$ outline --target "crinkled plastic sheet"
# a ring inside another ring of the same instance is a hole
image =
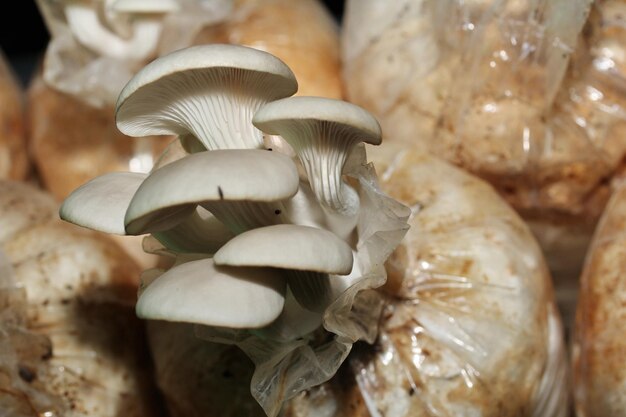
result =
[[[577,307],[575,336],[573,352],[574,393],[577,417],[626,416],[626,281],[624,277],[626,267],[626,184],[621,183],[612,196],[602,217],[590,246],[581,280],[581,290],[579,303]]]
[[[343,41],[344,75],[349,99],[373,112],[380,120],[388,140],[402,140],[430,150],[490,181],[530,223],[547,253],[552,270],[572,278],[576,277],[591,233],[608,196],[611,177],[619,171],[626,149],[626,26],[624,22],[626,3],[622,0],[597,1],[592,5],[590,0],[399,0],[382,2],[374,0],[350,0],[347,4]]]
[[[44,78],[47,83],[60,91],[77,97],[95,107],[110,106],[114,104],[120,91],[136,71],[158,55],[191,45],[192,41],[202,28],[220,21],[230,13],[232,6],[232,0],[176,0],[179,6],[179,10],[163,16],[161,33],[155,53],[140,61],[124,60],[100,54],[81,44],[76,35],[70,28],[65,17],[64,6],[70,1],[64,0],[36,0],[51,35],[51,40],[45,56],[44,67]],[[124,39],[124,34],[117,34],[105,21],[101,21],[102,25],[114,35]],[[87,0],[95,7],[102,7],[107,0]]]
[[[279,413],[284,402],[304,390],[327,381],[334,375],[349,353],[354,342],[362,340],[372,343],[377,335],[377,326],[383,303],[379,295],[370,289],[379,287],[385,283],[386,277],[384,262],[406,233],[408,209],[385,195],[378,186],[375,172],[372,165],[366,165],[364,148],[360,146],[353,154],[344,172],[358,183],[357,189],[361,200],[360,216],[357,225],[358,237],[356,262],[363,274],[324,312],[323,326],[314,333],[292,341],[270,336],[269,332],[262,334],[252,331],[239,331],[200,326],[195,327],[199,337],[215,342],[236,344],[252,359],[256,367],[251,384],[252,394],[270,417]],[[297,323],[279,322],[276,326],[297,326]],[[281,329],[275,329],[277,335]]]

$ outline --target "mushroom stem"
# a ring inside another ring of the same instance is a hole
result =
[[[354,260],[351,272],[347,275],[338,275],[307,271],[289,270],[287,279],[288,285],[297,301],[308,310],[313,312],[324,313],[325,309],[350,287],[357,283],[363,276],[361,268],[357,260],[357,253],[353,249],[352,254]]]
[[[353,247],[356,245],[356,236],[355,232],[358,221],[358,217],[360,205],[360,199],[356,190],[352,187],[344,182],[341,183],[342,190],[339,194],[343,200],[343,211],[334,211],[322,206],[324,210],[326,226],[334,233]]]
[[[288,285],[298,303],[308,310],[317,313],[323,313],[328,306],[334,301],[329,274],[310,271],[306,271],[288,270]]]
[[[270,202],[234,201],[217,201],[205,202],[201,205],[208,210],[229,229],[235,234],[239,234],[249,230],[261,227],[284,223],[285,209],[283,202]]]
[[[322,325],[323,314],[319,313],[313,312],[304,308],[298,302],[288,286],[285,298],[285,304],[282,313],[273,323],[266,327],[255,331],[259,336],[273,340],[279,340],[289,342],[306,336],[311,334]]]
[[[198,207],[189,217],[173,228],[168,230],[152,233],[153,236],[167,248],[176,252],[207,253],[213,254],[226,242],[234,235],[217,219],[205,210]]]
[[[312,191],[310,185],[305,181],[300,181],[298,191],[294,197],[284,202],[288,223],[321,228],[326,222],[325,214]]]

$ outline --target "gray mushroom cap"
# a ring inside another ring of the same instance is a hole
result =
[[[118,128],[124,133],[131,136],[165,135],[174,134],[178,135],[193,134],[210,150],[223,149],[241,149],[260,148],[263,143],[262,135],[250,122],[255,111],[266,102],[294,94],[297,90],[297,82],[291,70],[279,59],[268,53],[244,46],[213,44],[192,47],[170,53],[153,61],[137,73],[121,91],[116,108],[116,120]]]

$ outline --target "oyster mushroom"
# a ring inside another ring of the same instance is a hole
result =
[[[289,157],[276,153],[258,150],[223,150],[193,154],[166,165],[150,174],[136,192],[126,212],[125,223],[127,232],[133,234],[166,230],[178,224],[194,210],[198,204],[210,211],[231,230],[236,233],[252,228],[280,222],[282,212],[280,200],[285,200],[295,195],[298,189],[299,180],[296,167]]]
[[[147,1],[129,0],[105,1],[95,7],[92,2],[77,0],[68,2],[64,9],[66,19],[69,27],[80,43],[100,55],[114,57],[121,60],[139,61],[151,55],[156,49],[161,32],[160,15],[178,10],[177,2],[170,0]],[[96,10],[99,6],[103,10]]]
[[[97,177],[83,185],[71,193],[64,201],[59,211],[61,219],[85,227],[107,233],[125,235],[124,216],[134,194],[148,174],[125,172],[114,172]]]
[[[297,91],[297,82],[291,70],[279,59],[265,52],[241,46],[214,44],[193,47],[173,52],[157,59],[138,72],[122,91],[117,102],[116,115],[117,127],[128,136],[167,135],[194,135],[208,150],[229,149],[253,149],[263,147],[263,135],[250,122],[255,111],[268,101],[292,95]]]
[[[282,311],[285,299],[285,278],[275,270],[267,268],[238,268],[215,266],[212,259],[200,259],[179,265],[169,270],[149,284],[142,292],[136,306],[136,311],[139,318],[184,322],[234,328],[259,328],[267,325],[276,319]]]
[[[342,179],[344,165],[352,149],[361,142],[377,145],[381,143],[382,132],[378,123],[368,112],[357,106],[343,101],[317,97],[291,97],[266,104],[254,115],[253,124],[264,132],[275,135],[280,135],[294,150],[303,165],[316,198],[329,215],[329,223],[332,229],[342,237],[348,236],[354,228],[359,207],[359,198],[357,192]]]
[[[289,286],[298,302],[307,309],[316,312],[322,312],[337,296],[332,290],[331,280],[341,280],[336,276],[332,277],[328,274],[350,274],[353,266],[353,255],[349,245],[329,231],[313,227],[284,224],[254,229],[241,234],[232,239],[216,252],[214,260],[217,265],[248,267],[268,267],[286,269],[289,277]]]

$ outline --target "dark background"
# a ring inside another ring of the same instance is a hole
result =
[[[8,58],[23,84],[27,83],[31,73],[42,55],[48,41],[48,33],[37,8],[34,0],[17,0],[11,2],[11,7],[0,14],[0,47]],[[343,12],[344,0],[324,0],[323,2],[339,22]]]

